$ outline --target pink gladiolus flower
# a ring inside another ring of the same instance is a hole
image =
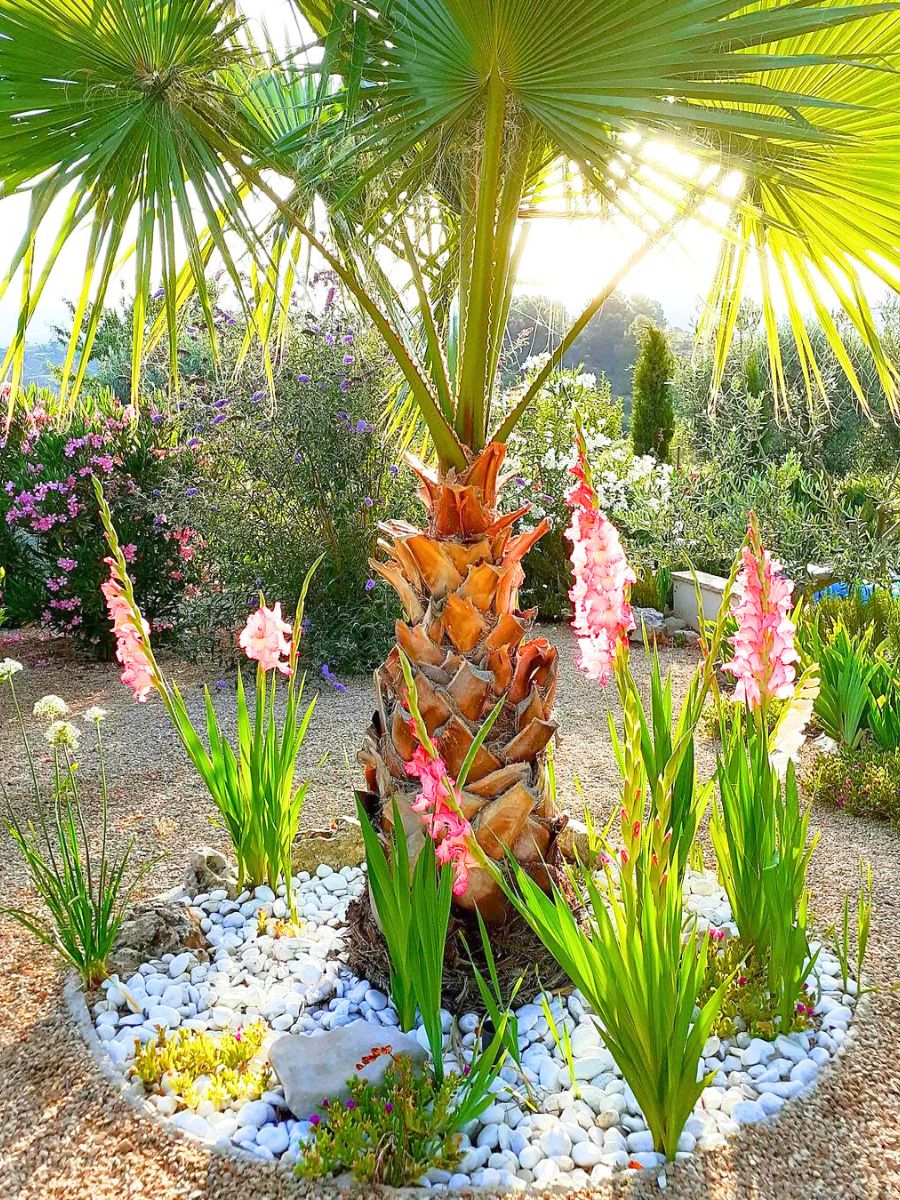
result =
[[[114,560],[106,559],[111,567],[110,578],[101,585],[109,614],[113,622],[113,631],[116,638],[116,658],[122,667],[121,681],[131,688],[137,701],[144,703],[152,690],[158,686],[158,678],[154,666],[146,652],[145,643],[150,631],[147,622],[140,616],[141,628],[135,623],[135,616],[117,577]]]
[[[454,871],[453,893],[458,897],[468,889],[470,869],[477,864],[469,849],[469,840],[473,835],[472,827],[458,809],[460,798],[454,781],[448,773],[441,757],[431,757],[422,746],[417,745],[412,760],[405,764],[406,773],[419,779],[422,790],[411,806],[414,811],[423,815],[426,830],[435,843],[436,860],[443,865],[452,864]]]
[[[599,507],[596,492],[587,480],[584,458],[571,470],[577,481],[567,495],[567,502],[572,509],[572,523],[564,535],[572,541],[572,565],[574,585],[569,593],[575,612],[573,624],[580,651],[579,667],[590,677],[605,686],[611,674],[616,650],[625,640],[635,625],[629,600],[629,591],[636,577],[628,565],[616,528]]]
[[[752,709],[760,706],[769,697],[787,699],[793,695],[797,654],[794,642],[795,628],[790,616],[794,583],[780,574],[781,566],[762,545],[755,516],[751,513],[747,541],[741,552],[742,566],[734,587],[732,610],[738,622],[738,631],[729,640],[734,649],[734,658],[722,668],[736,678],[734,697]]]
[[[289,676],[293,673],[290,663],[292,628],[282,618],[280,603],[276,603],[271,609],[263,605],[249,617],[246,625],[239,638],[239,643],[249,659],[257,661],[264,673],[274,668]]]

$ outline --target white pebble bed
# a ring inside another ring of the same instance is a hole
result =
[[[257,888],[230,901],[223,890],[183,901],[194,910],[211,945],[212,961],[201,964],[190,950],[146,963],[129,979],[111,976],[93,1007],[92,1020],[105,1051],[122,1072],[130,1095],[144,1098],[144,1085],[129,1074],[137,1040],[156,1038],[158,1027],[226,1031],[262,1019],[275,1037],[285,1032],[312,1034],[360,1020],[396,1026],[397,1016],[387,996],[350,973],[343,961],[343,931],[348,903],[365,889],[364,871],[346,866],[339,873],[322,864],[313,878],[303,872],[293,880],[301,925],[298,936],[259,935],[259,908],[279,919],[288,917],[283,889]],[[515,1064],[507,1064],[496,1081],[494,1102],[463,1136],[463,1157],[455,1173],[434,1170],[421,1183],[436,1189],[474,1186],[519,1189],[529,1185],[584,1186],[630,1166],[656,1170],[663,1164],[638,1106],[576,991],[566,998],[548,997],[557,1027],[568,1027],[574,1059],[574,1082],[549,1028],[538,997],[517,1010],[524,1079]],[[765,1041],[740,1032],[732,1039],[711,1037],[704,1048],[703,1072],[714,1072],[683,1132],[678,1157],[720,1146],[743,1125],[761,1123],[815,1085],[819,1072],[844,1042],[855,1004],[855,982],[844,995],[837,960],[823,946],[808,984],[817,1028]],[[290,1115],[275,1079],[263,1097],[220,1111],[208,1100],[188,1110],[172,1095],[147,1095],[146,1101],[171,1124],[216,1146],[237,1148],[263,1159],[293,1164],[311,1125]],[[734,930],[727,900],[712,872],[687,873],[684,904],[701,926]],[[477,1015],[443,1013],[446,1066],[453,1070],[476,1039]],[[424,1029],[415,1034],[427,1048]]]

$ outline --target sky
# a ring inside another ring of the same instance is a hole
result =
[[[575,309],[599,290],[623,257],[641,238],[618,225],[582,220],[543,220],[534,222],[520,270],[520,284],[523,290],[545,292]],[[670,324],[687,328],[709,286],[716,262],[718,239],[713,231],[695,223],[681,237],[638,265],[621,291],[649,295],[662,303]],[[36,311],[28,341],[36,344],[47,339],[51,326],[66,320],[65,301],[77,298],[82,278],[87,233],[78,233],[69,244]],[[0,270],[5,271],[24,230],[28,207],[26,198],[16,197],[0,202]],[[19,287],[14,283],[0,301],[0,344],[7,344],[15,329],[20,297]],[[131,287],[133,265],[126,264],[110,294],[112,299]]]
[[[525,291],[543,291],[575,310],[600,289],[615,268],[640,241],[642,235],[619,224],[581,220],[542,220],[534,222],[520,270],[520,287]],[[684,227],[677,240],[671,240],[638,265],[619,289],[625,293],[646,295],[661,302],[670,325],[689,328],[707,294],[717,262],[719,238],[711,227],[695,220]],[[53,325],[67,319],[66,301],[76,298],[82,278],[88,232],[80,231],[64,251],[32,321],[29,343],[45,341]],[[263,14],[275,40],[298,41],[290,0],[243,0],[243,6],[252,23],[260,27]],[[22,236],[28,209],[27,197],[14,197],[0,202],[0,277]],[[0,345],[7,344],[15,329],[19,304],[19,289],[14,282],[0,301]],[[110,299],[129,290],[133,265],[127,263],[110,293]],[[747,292],[752,299],[759,296],[758,284],[750,275]]]

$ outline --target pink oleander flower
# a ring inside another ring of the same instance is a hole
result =
[[[612,672],[615,653],[635,625],[629,600],[630,588],[637,577],[628,565],[616,528],[599,506],[596,493],[588,480],[583,452],[579,451],[579,462],[571,470],[577,481],[565,498],[572,509],[572,522],[564,535],[572,541],[572,566],[574,585],[568,594],[574,605],[573,625],[580,650],[579,666],[588,676],[605,686]]]
[[[460,797],[454,782],[441,758],[430,756],[423,746],[417,745],[412,760],[405,764],[406,773],[419,779],[422,790],[411,806],[414,811],[423,815],[426,830],[435,843],[435,857],[441,865],[452,864],[454,871],[453,895],[460,896],[468,889],[470,869],[477,864],[469,848],[469,841],[473,834],[471,825],[459,810]]]
[[[131,688],[137,701],[144,703],[153,689],[158,687],[158,678],[154,667],[146,652],[145,643],[150,631],[147,622],[140,616],[141,630],[136,623],[134,614],[117,577],[114,560],[106,559],[111,567],[110,578],[101,585],[111,619],[116,640],[116,657],[122,668],[121,681]]]
[[[790,618],[794,583],[781,574],[781,564],[774,560],[762,544],[755,516],[751,513],[746,542],[741,550],[742,567],[735,583],[731,606],[738,623],[738,631],[729,640],[734,649],[734,658],[722,668],[736,678],[734,698],[747,704],[748,708],[757,708],[768,698],[788,699],[793,695],[797,654],[794,642],[796,628]]]
[[[292,675],[292,667],[290,663],[292,628],[282,619],[281,604],[277,602],[271,609],[261,604],[258,610],[251,614],[239,638],[239,643],[250,660],[257,661],[264,672],[275,669],[288,676]]]

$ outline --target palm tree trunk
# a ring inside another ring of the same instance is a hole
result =
[[[455,778],[478,729],[499,698],[505,697],[505,706],[477,754],[462,793],[462,807],[485,854],[500,861],[508,849],[538,881],[556,860],[559,828],[544,772],[545,751],[558,726],[551,718],[558,672],[557,651],[542,637],[529,637],[537,610],[517,611],[518,591],[524,578],[521,559],[548,529],[547,522],[514,536],[513,525],[529,508],[498,517],[496,505],[505,446],[494,441],[462,469],[436,473],[409,459],[421,482],[419,493],[429,513],[428,529],[421,530],[401,521],[385,524],[382,545],[388,560],[371,565],[396,590],[407,616],[396,625],[397,644],[374,676],[377,707],[358,759],[365,768],[367,807],[387,833],[392,825],[392,800],[396,800],[413,858],[425,837],[422,818],[410,809],[419,787],[404,769],[416,746],[403,709],[406,693],[397,647],[402,648],[412,666],[423,719],[451,775]],[[469,887],[457,902],[466,909],[477,908],[490,924],[506,916],[505,896],[485,869],[473,869]]]

